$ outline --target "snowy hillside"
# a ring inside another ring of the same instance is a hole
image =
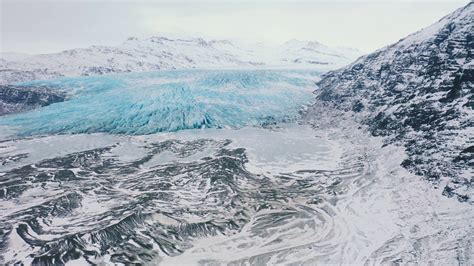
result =
[[[294,64],[301,65],[328,66],[329,68],[333,68],[333,66],[343,66],[345,62],[351,62],[362,54],[357,49],[340,47],[330,47],[315,41],[307,41],[291,40],[286,42],[280,47],[278,49],[278,59],[282,65],[289,65]]]
[[[0,54],[0,65],[2,65],[2,63],[9,61],[18,61],[26,59],[29,57],[33,56],[32,55],[23,53],[9,52],[3,52],[1,53]]]
[[[153,37],[145,39],[140,39],[131,37],[119,46],[93,46],[86,48],[67,50],[59,53],[20,57],[20,60],[10,60],[11,56],[5,57],[0,63],[0,83],[8,83],[39,79],[47,79],[64,76],[78,76],[99,75],[113,73],[154,71],[159,70],[205,68],[205,69],[222,68],[288,67],[309,67],[323,70],[336,69],[349,63],[359,56],[360,52],[352,49],[340,48],[331,48],[315,42],[309,42],[291,41],[279,46],[272,46],[257,44],[245,44],[233,42],[226,40],[205,40],[201,38],[193,38],[185,39],[161,37]]]
[[[391,142],[403,144],[409,156],[401,165],[415,173],[424,176],[440,186],[444,187],[444,195],[455,196],[462,201],[472,201],[473,156],[474,148],[473,143],[474,65],[473,61],[474,41],[474,2],[466,6],[456,11],[430,26],[403,39],[398,42],[359,59],[346,68],[327,73],[318,84],[317,97],[320,101],[308,113],[309,120],[314,118],[321,106],[332,106],[345,112],[352,111],[353,116],[368,126],[373,135],[390,136]]]

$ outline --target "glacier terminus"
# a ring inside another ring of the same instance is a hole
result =
[[[232,40],[212,38],[155,36],[144,38],[131,37],[119,45],[99,45],[36,55],[0,54],[0,265],[474,265],[474,37],[474,5],[471,1],[427,27],[366,55],[355,49],[325,45],[316,41],[291,40],[269,47],[257,42],[244,45]],[[337,3],[339,11],[347,3]],[[335,32],[346,36],[353,32]],[[86,8],[80,0],[77,5]]]

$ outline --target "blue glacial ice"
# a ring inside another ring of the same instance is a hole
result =
[[[297,117],[300,109],[313,100],[314,81],[320,73],[312,71],[294,70],[290,71],[276,70],[188,70],[184,71],[168,71],[112,75],[108,76],[81,77],[23,83],[25,85],[39,85],[67,91],[71,96],[68,101],[57,103],[26,113],[0,118],[0,124],[15,127],[20,135],[53,134],[84,133],[105,132],[123,134],[149,134],[159,132],[199,128],[238,128],[244,126],[256,126],[270,123],[290,121]]]

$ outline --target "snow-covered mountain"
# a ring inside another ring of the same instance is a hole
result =
[[[450,196],[457,196],[460,201],[473,201],[472,185],[473,181],[474,123],[474,64],[473,60],[474,44],[474,2],[466,6],[450,14],[434,24],[407,37],[394,44],[362,57],[347,67],[326,74],[318,84],[317,97],[320,101],[308,113],[308,117],[313,120],[321,106],[332,106],[345,112],[352,112],[353,116],[368,126],[373,135],[391,136],[391,142],[403,144],[409,156],[401,165],[417,174],[424,176],[445,189],[443,194]]]
[[[98,75],[112,73],[137,72],[176,69],[213,68],[233,68],[276,67],[309,67],[327,70],[337,68],[348,64],[361,54],[357,50],[342,48],[333,48],[314,42],[291,41],[278,46],[272,46],[260,44],[246,44],[224,40],[207,40],[200,38],[191,38],[185,39],[161,37],[153,37],[141,39],[131,37],[119,46],[92,46],[88,48],[74,49],[52,54],[45,54],[23,57],[18,60],[11,60],[11,56],[0,59],[0,82],[9,83],[34,79],[48,79],[53,77],[70,76]]]
[[[279,64],[284,65],[298,64],[301,65],[311,65],[328,66],[331,68],[334,66],[342,66],[345,62],[352,61],[362,54],[357,49],[341,47],[329,47],[316,41],[309,41],[289,40],[277,49]]]

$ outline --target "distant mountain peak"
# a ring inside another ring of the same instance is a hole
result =
[[[454,25],[458,22],[464,20],[473,20],[474,6],[474,1],[470,1],[466,6],[462,7],[447,15],[443,17],[434,23],[411,34],[401,39],[397,42],[389,45],[378,50],[384,50],[391,47],[407,47],[417,43],[431,40],[435,38],[441,30],[445,29],[449,30],[449,25]],[[473,31],[473,29],[470,30]]]
[[[0,76],[0,82],[24,81],[23,78],[32,77],[41,78],[41,75],[20,75],[21,71],[31,72],[46,73],[45,78],[51,78],[52,73],[64,76],[99,75],[113,73],[153,71],[168,69],[217,68],[252,68],[266,66],[288,68],[286,67],[313,68],[321,70],[335,69],[349,63],[360,54],[353,51],[343,50],[322,45],[317,42],[304,42],[293,40],[294,47],[285,44],[280,46],[271,46],[259,44],[246,44],[223,39],[209,39],[198,37],[156,35],[146,38],[129,37],[121,44],[117,46],[100,46],[94,45],[87,48],[70,49],[59,53],[39,55],[29,57],[25,60],[1,62],[1,68],[15,71],[2,72]]]

